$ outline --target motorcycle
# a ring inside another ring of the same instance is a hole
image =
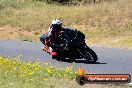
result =
[[[83,37],[80,39],[81,41],[80,45],[78,42],[78,39],[76,43],[75,41],[73,45],[73,42],[65,42],[63,47],[61,47],[55,52],[51,51],[49,46],[46,44],[49,43],[49,39],[46,34],[43,34],[44,38],[43,44],[46,46],[43,48],[43,52],[44,51],[48,53],[51,55],[53,55],[57,57],[56,60],[64,60],[68,58],[71,62],[76,62],[74,61],[78,59],[85,60],[85,62],[90,63],[95,63],[98,59],[98,58],[95,52],[87,46],[85,42],[85,38]],[[59,37],[61,37],[62,41],[63,40],[65,39],[62,39],[64,33],[65,32],[61,33]],[[77,40],[77,36],[75,38],[74,36],[74,40],[76,38]]]

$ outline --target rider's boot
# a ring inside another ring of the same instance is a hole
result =
[[[45,47],[42,47],[42,50],[45,51]]]

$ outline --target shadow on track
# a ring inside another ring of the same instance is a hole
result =
[[[61,62],[65,62],[72,63],[78,63],[91,64],[108,64],[106,63],[97,62],[93,63],[88,62],[85,60],[75,60],[63,59],[65,60],[61,60]]]

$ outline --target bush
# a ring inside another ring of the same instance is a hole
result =
[[[92,3],[106,1],[118,1],[116,0],[0,0],[0,10],[6,8],[7,7],[11,7],[19,9],[20,8],[24,7],[26,1],[27,2],[39,2],[37,1],[44,2],[50,4],[56,3],[61,4],[73,4],[74,5],[79,4],[83,4]]]
[[[69,5],[70,4],[75,5],[82,4],[86,4],[99,2],[110,1],[118,1],[116,0],[31,0],[34,1],[40,1],[45,2],[49,4],[57,3],[60,4],[65,4]]]

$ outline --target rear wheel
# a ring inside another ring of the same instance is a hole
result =
[[[63,61],[65,59],[57,55],[56,56],[52,56],[52,59],[54,59],[58,61]]]
[[[74,63],[72,62],[76,62],[76,60],[72,58],[69,58],[69,62]]]

